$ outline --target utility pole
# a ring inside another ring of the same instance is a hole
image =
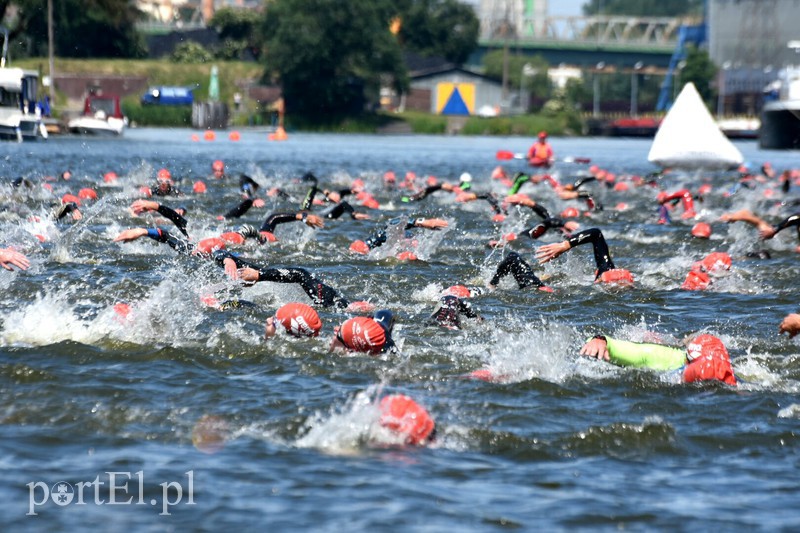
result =
[[[52,106],[55,97],[54,92],[54,44],[53,21],[53,0],[48,0],[47,4],[48,42],[49,75],[50,81],[48,92],[51,104]]]

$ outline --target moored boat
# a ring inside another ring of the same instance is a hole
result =
[[[94,94],[86,97],[83,114],[68,121],[67,127],[70,132],[76,134],[97,135],[118,136],[122,134],[128,122],[126,117],[122,114],[119,97],[115,95],[100,95]]]
[[[761,124],[759,135],[759,146],[764,149],[800,149],[800,68],[788,67],[781,70],[778,79],[765,90],[765,96],[767,100],[762,109]]]

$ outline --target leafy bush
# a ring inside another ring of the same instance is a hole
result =
[[[214,56],[201,45],[192,41],[187,41],[177,46],[174,51],[171,57],[171,61],[177,63],[205,63],[213,61]]]
[[[122,103],[122,110],[124,115],[127,116],[132,125],[145,126],[186,127],[191,127],[191,117],[192,111],[191,106],[171,106],[155,105],[143,106],[135,99],[125,99]]]

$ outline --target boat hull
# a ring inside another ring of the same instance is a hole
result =
[[[761,127],[759,135],[759,146],[763,149],[800,149],[800,101],[791,105],[781,102],[765,105],[762,114]]]
[[[122,135],[124,128],[124,124],[122,120],[115,120],[109,119],[107,120],[85,117],[71,120],[68,124],[68,130],[74,134],[102,136],[118,136]]]
[[[0,123],[0,140],[23,141],[35,141],[44,138],[41,126],[41,121],[37,120],[20,120],[18,125]]]

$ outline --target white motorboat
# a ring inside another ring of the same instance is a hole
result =
[[[38,72],[19,68],[9,68],[1,67],[0,72],[0,139],[20,141],[27,140],[36,140],[40,138],[47,138],[47,132],[42,123],[40,111],[37,104]]]
[[[122,134],[128,122],[121,112],[120,101],[118,96],[89,95],[85,100],[83,114],[68,121],[67,127],[70,132],[75,134],[117,136]]]

